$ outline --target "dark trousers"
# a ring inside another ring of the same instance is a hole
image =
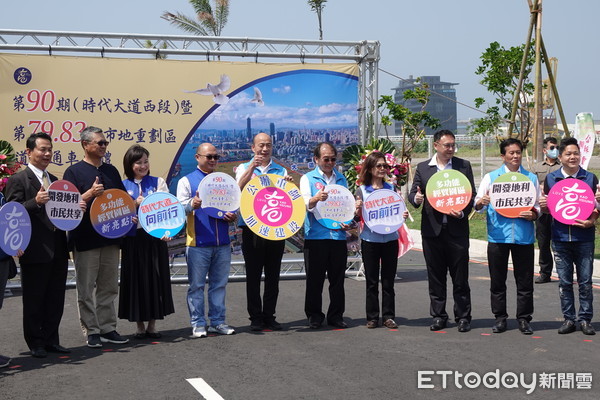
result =
[[[469,237],[456,237],[449,234],[448,230],[443,228],[438,237],[422,237],[423,250],[427,268],[428,276],[430,303],[430,313],[432,317],[447,320],[448,316],[446,310],[447,288],[447,275],[449,272],[453,285],[454,315],[456,323],[461,319],[471,320],[471,302],[469,282]]]
[[[63,314],[68,263],[67,258],[46,263],[35,263],[31,264],[21,263],[21,276],[23,311],[23,328],[25,340],[30,349],[41,346],[60,344],[59,337],[59,326]]]
[[[366,310],[367,320],[378,320],[380,316],[379,299],[379,277],[381,273],[382,297],[382,303],[381,314],[384,320],[395,318],[395,300],[394,283],[396,275],[398,258],[398,241],[396,240],[384,243],[368,242],[361,239],[361,248],[366,280]]]
[[[345,240],[304,240],[304,255],[306,275],[305,312],[310,322],[322,323],[326,317],[322,310],[322,293],[326,274],[329,282],[329,296],[330,302],[327,313],[327,323],[333,323],[342,321],[345,308],[345,295],[344,288],[345,272],[347,264],[347,249]]]
[[[552,216],[549,214],[542,214],[536,222],[536,237],[539,249],[539,261],[540,273],[548,276],[552,276],[553,262],[553,256],[551,250],[551,232]]]
[[[488,243],[487,253],[491,284],[490,288],[491,296],[491,306],[492,312],[497,320],[505,319],[508,317],[506,304],[506,283],[508,268],[508,261],[509,253],[511,254],[517,290],[517,310],[516,315],[517,319],[523,319],[531,321],[534,308],[533,297],[534,244],[525,245],[498,243]]]
[[[247,226],[242,227],[242,250],[245,262],[246,279],[247,308],[251,322],[263,322],[267,323],[275,320],[275,313],[279,289],[279,281],[281,266],[281,260],[283,255],[285,244],[285,240],[277,241],[273,241],[265,239],[253,233]],[[260,291],[261,277],[264,270],[264,295],[262,301]]]

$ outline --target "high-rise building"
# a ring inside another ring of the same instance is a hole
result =
[[[250,141],[251,141],[253,137],[252,136],[251,119],[249,116],[247,119],[247,125],[246,132],[247,140]]]
[[[275,133],[275,125],[272,121],[270,124],[270,136],[273,137],[274,137]]]
[[[457,123],[456,91],[454,87],[459,83],[442,82],[439,76],[421,76],[421,83],[427,84],[428,88],[431,92],[428,103],[425,109],[434,117],[438,119],[441,125],[435,130],[428,128],[426,130],[426,135],[432,135],[436,130],[447,129],[456,134]],[[414,100],[405,101],[403,95],[404,91],[420,86],[411,75],[409,79],[400,81],[398,87],[392,89],[395,90],[394,101],[405,106],[413,112],[421,111],[421,104]],[[402,123],[395,122],[395,134],[399,136],[401,132]],[[435,95],[437,93],[443,96]]]

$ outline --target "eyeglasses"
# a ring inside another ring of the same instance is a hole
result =
[[[322,158],[322,161],[327,163],[330,162],[336,162],[336,158]]]
[[[549,146],[548,150],[549,148],[549,150],[553,150],[559,147],[557,146],[551,145],[553,146]]]
[[[90,141],[89,143],[93,144],[97,144],[97,145],[102,147],[103,146],[108,146],[110,142],[105,140],[100,140],[102,141]]]
[[[390,169],[390,166],[387,164],[377,164],[376,163],[375,168],[380,169]]]
[[[456,148],[456,143],[450,143],[444,144],[437,142],[436,142],[437,144],[442,146],[446,148],[447,149]]]
[[[199,156],[203,156],[207,158],[207,160],[219,160],[221,156],[217,154],[213,155],[213,154],[206,155],[196,154]]]

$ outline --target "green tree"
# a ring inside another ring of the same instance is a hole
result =
[[[308,0],[308,5],[310,6],[311,10],[312,11],[313,11],[317,14],[319,30],[319,40],[323,40],[322,19],[322,11],[325,6],[326,1],[328,0]]]
[[[414,89],[406,90],[403,94],[404,101],[414,100],[421,105],[420,111],[414,112],[403,105],[395,103],[392,96],[388,95],[382,95],[378,102],[379,107],[383,108],[381,121],[386,130],[387,137],[387,127],[392,125],[394,120],[402,123],[402,140],[399,154],[401,158],[401,162],[410,164],[413,151],[416,145],[425,138],[425,127],[435,129],[440,126],[439,120],[431,115],[425,108],[429,100],[430,92],[426,84],[422,84],[421,86]],[[420,79],[417,79],[416,83],[420,84]]]
[[[474,100],[476,108],[487,106],[485,117],[475,120],[469,127],[469,134],[488,135],[495,133],[505,120],[509,120],[511,115],[513,101],[518,82],[525,45],[515,46],[506,49],[497,42],[492,42],[479,59],[483,62],[474,73],[482,78],[480,82],[488,91],[494,95],[493,105],[487,104],[484,98],[480,97]],[[534,90],[534,85],[528,78],[535,61],[534,47],[532,44],[526,62],[525,79],[522,86],[521,92],[518,96],[517,117],[518,122],[516,135],[526,144],[528,140],[531,126],[532,97]]]
[[[220,36],[223,29],[227,22],[229,11],[229,0],[213,0],[214,7],[212,7],[209,0],[189,0],[196,13],[197,21],[192,17],[187,16],[178,11],[174,13],[165,11],[161,17],[185,32],[200,36]]]

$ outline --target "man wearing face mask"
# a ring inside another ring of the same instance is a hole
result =
[[[536,238],[538,242],[539,252],[539,264],[540,270],[539,275],[534,282],[538,284],[551,282],[551,278],[553,266],[553,257],[551,251],[551,234],[552,216],[549,214],[542,213],[536,223]],[[544,149],[543,147],[544,159],[534,165],[533,171],[536,175],[541,187],[548,174],[560,168],[561,165],[558,159],[558,143],[556,138],[552,137],[548,137],[543,140]]]

